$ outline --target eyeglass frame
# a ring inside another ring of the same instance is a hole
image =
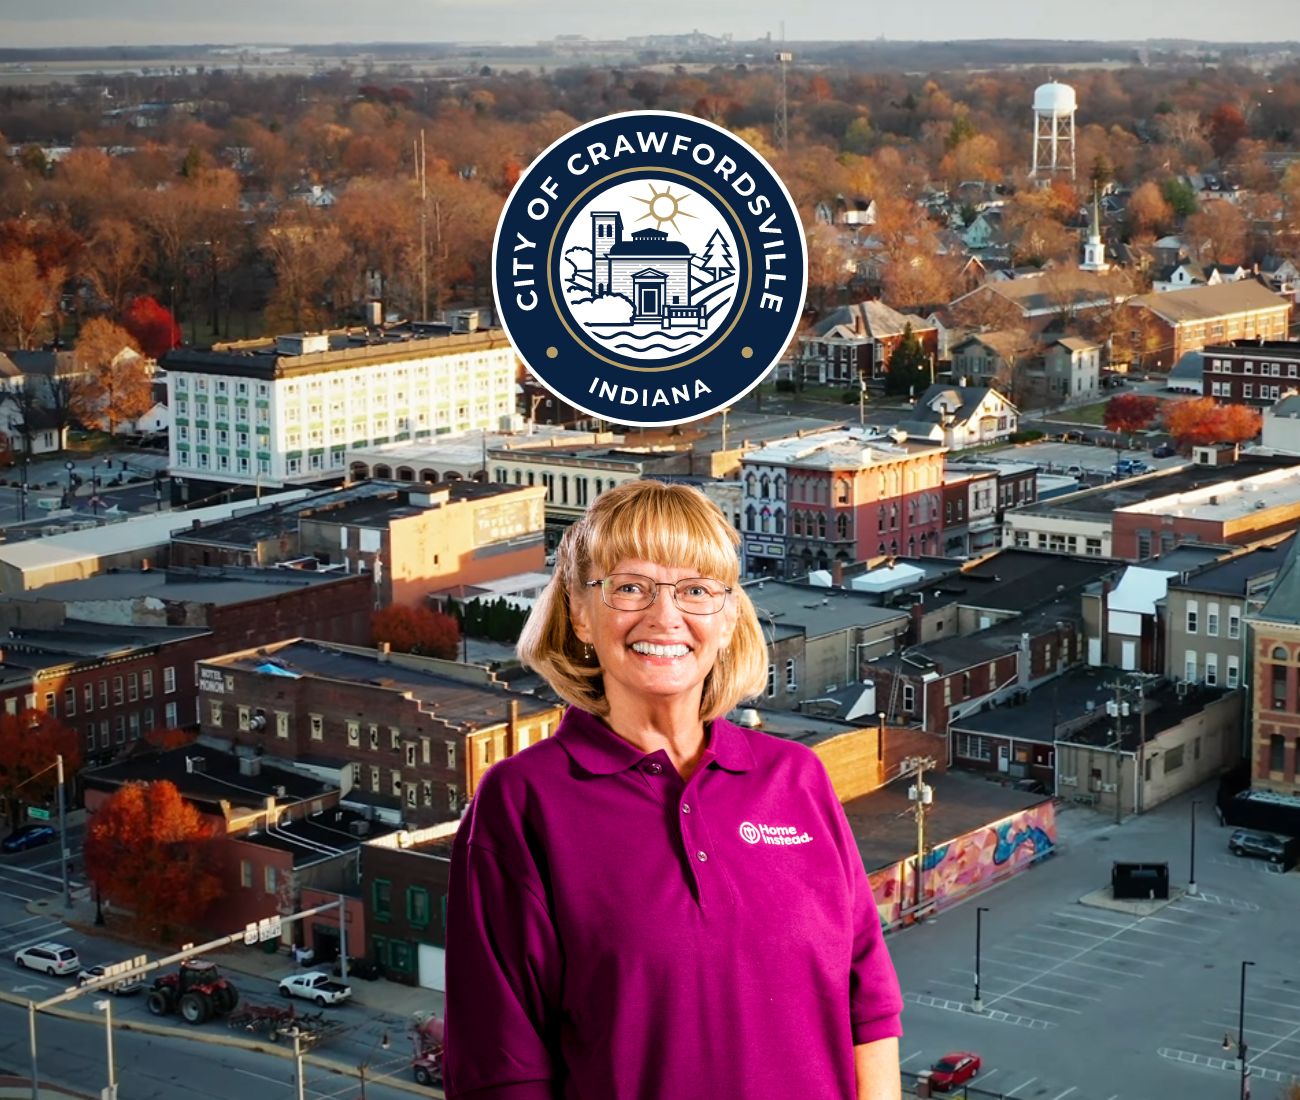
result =
[[[655,582],[652,578],[636,573],[614,573],[604,577],[582,582],[585,588],[600,588],[603,603],[612,610],[635,612],[649,610],[656,603],[660,588],[667,586],[673,590],[673,601],[678,610],[685,614],[702,617],[718,614],[725,608],[727,600],[734,590],[733,586],[723,585],[722,601],[718,608],[712,611],[693,611],[683,607],[678,598],[677,586],[695,581],[706,581],[723,584],[715,578],[701,577],[684,578],[675,582]],[[609,602],[608,594],[604,586],[613,576],[626,576],[639,578],[653,586],[653,592],[650,602],[641,608],[633,609],[618,608]]]

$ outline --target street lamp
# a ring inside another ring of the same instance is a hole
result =
[[[974,995],[971,1008],[978,1013],[983,1011],[983,1004],[981,996],[981,937],[982,913],[989,911],[989,907],[976,907],[976,939],[974,985]]]
[[[366,1059],[358,1065],[358,1073],[360,1085],[360,1100],[366,1100],[367,1092],[366,1087],[367,1075],[371,1061],[376,1049],[388,1050],[390,1046],[389,1032],[385,1031],[375,1045],[371,1049]]]
[[[1190,804],[1190,849],[1188,895],[1195,896],[1198,892],[1195,866],[1196,854],[1196,808],[1201,804],[1200,800],[1192,800]]]
[[[114,1058],[114,1049],[112,1027],[112,1008],[111,999],[105,998],[94,1002],[94,1007],[105,1014],[108,1086],[104,1094],[104,1100],[117,1100],[117,1087]]]
[[[1239,1100],[1249,1100],[1249,1072],[1247,1062],[1247,1047],[1244,1036],[1244,1023],[1246,980],[1246,967],[1255,965],[1254,961],[1244,960],[1241,963],[1238,1036],[1237,1043],[1237,1058],[1240,1070]],[[1225,1034],[1223,1045],[1224,1050],[1231,1050],[1230,1036]]]
[[[293,1053],[295,1065],[296,1089],[297,1100],[305,1100],[305,1077],[302,1047],[302,1030],[295,1026],[290,1033],[293,1040]]]

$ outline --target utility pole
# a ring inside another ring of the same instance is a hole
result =
[[[57,799],[60,851],[60,861],[63,897],[65,909],[72,909],[68,868],[70,851],[67,845],[63,757],[60,753],[56,758],[57,766]]]
[[[923,881],[926,846],[926,815],[933,798],[933,789],[924,782],[925,770],[936,768],[936,760],[928,757],[911,757],[903,761],[901,774],[915,776],[915,782],[908,788],[908,798],[913,804],[913,811],[917,829],[917,845],[916,850],[914,916],[918,917],[925,898]]]
[[[773,134],[775,147],[784,153],[788,147],[788,105],[787,82],[787,67],[793,60],[793,54],[781,48],[774,57],[780,68],[780,86],[778,99],[775,111]],[[782,23],[782,47],[784,47],[784,23]]]

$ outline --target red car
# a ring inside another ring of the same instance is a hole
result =
[[[981,1067],[981,1059],[976,1053],[959,1051],[948,1053],[933,1064],[929,1080],[932,1090],[945,1092],[970,1080],[978,1073]]]

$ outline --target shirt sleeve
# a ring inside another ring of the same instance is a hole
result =
[[[505,848],[511,823],[500,798],[481,799],[482,787],[454,842],[448,894],[444,1066],[447,1100],[555,1100],[559,1097],[557,1049],[559,992],[561,969],[558,939],[535,871],[524,856],[498,849],[489,840]],[[519,853],[528,851],[521,835],[516,841]],[[484,815],[499,818],[490,823],[479,820]]]
[[[859,850],[843,808],[835,794],[827,776],[825,780],[826,797],[831,799],[833,818],[838,831],[839,843],[849,875],[855,930],[850,975],[850,1020],[854,1046],[902,1035],[901,1016],[903,1004],[897,976],[885,944],[879,914]]]

